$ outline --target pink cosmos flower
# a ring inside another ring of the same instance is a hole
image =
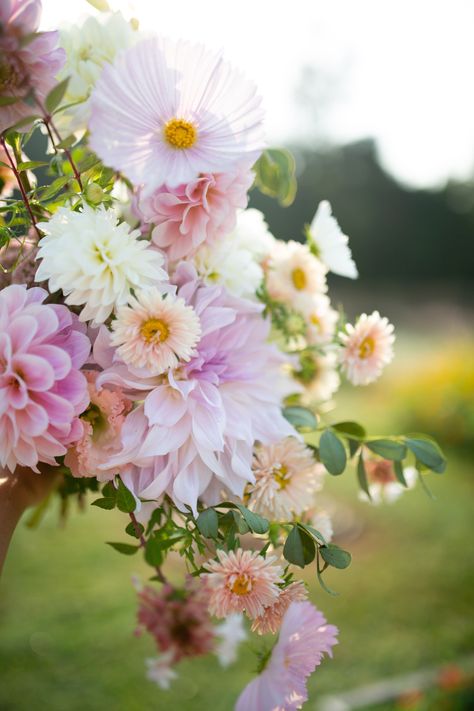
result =
[[[223,60],[220,53],[210,52],[201,45],[155,37],[144,40],[120,54],[113,64],[105,67],[97,83],[91,98],[90,142],[93,149],[108,165],[124,173],[136,186],[144,185],[147,195],[164,184],[174,187],[196,180],[200,174],[232,172],[243,158],[255,160],[263,147],[262,124],[263,113],[255,86]]]
[[[247,193],[254,179],[254,173],[245,166],[228,173],[207,173],[174,188],[161,187],[149,196],[138,195],[136,202],[136,212],[144,223],[156,225],[152,232],[152,240],[157,246],[165,251],[171,262],[192,256],[201,244],[205,243],[210,245],[233,230],[236,223],[236,209],[246,207],[248,200]]]
[[[64,306],[43,303],[48,294],[42,289],[11,285],[0,291],[0,466],[6,466],[13,472],[17,464],[37,470],[38,461],[56,465],[55,457],[65,455],[67,446],[81,437],[82,427],[78,417],[88,405],[89,399],[86,380],[79,370],[87,359],[90,348],[89,340],[79,329],[77,318]]]
[[[212,651],[215,639],[214,630],[208,611],[208,604],[206,592],[203,587],[199,587],[193,578],[188,578],[184,590],[177,590],[167,582],[160,590],[147,586],[138,592],[139,606],[137,617],[139,625],[137,631],[138,635],[145,629],[153,636],[159,650],[165,653],[171,652],[173,664],[178,662],[185,657],[192,657],[204,655]]]
[[[5,102],[0,108],[0,131],[3,131],[21,119],[37,112],[37,108],[24,101],[32,92],[41,104],[55,83],[55,76],[65,61],[64,49],[58,48],[58,32],[43,32],[25,40],[27,36],[35,32],[38,28],[41,12],[41,0],[4,0],[0,5],[0,96]],[[11,97],[12,103],[7,103]]]
[[[82,437],[69,449],[64,462],[71,470],[74,477],[88,477],[95,476],[102,480],[107,477],[106,472],[99,469],[99,465],[106,465],[110,458],[120,447],[120,432],[126,415],[132,408],[133,403],[125,397],[119,388],[112,389],[104,388],[98,391],[95,386],[99,371],[84,371],[87,380],[90,402],[89,406],[81,418],[83,429]]]
[[[308,698],[306,681],[309,676],[321,662],[324,654],[332,655],[332,648],[337,642],[336,636],[338,631],[335,626],[327,624],[325,617],[309,602],[292,602],[285,615],[280,630],[279,638],[263,671],[258,677],[249,683],[240,696],[234,711],[294,711],[301,708]]]
[[[262,316],[262,305],[231,296],[220,286],[208,287],[198,280],[191,264],[181,264],[174,275],[178,287],[177,296],[193,307],[201,323],[201,337],[191,360],[162,375],[152,375],[149,370],[125,364],[110,344],[110,335],[104,328],[94,347],[95,360],[105,369],[98,381],[99,386],[109,383],[123,388],[128,397],[144,402],[127,416],[122,431],[122,451],[110,461],[111,466],[135,465],[136,485],[129,483],[135,494],[145,499],[157,500],[166,492],[178,506],[189,505],[196,511],[197,498],[201,497],[209,505],[221,500],[223,490],[241,497],[246,483],[255,479],[251,469],[253,445],[256,440],[269,444],[296,433],[281,414],[282,398],[295,389],[290,378],[281,372],[284,356],[267,341],[270,325]],[[137,475],[144,467],[146,476]]]
[[[383,369],[393,358],[394,328],[387,318],[382,318],[377,310],[370,315],[363,314],[359,317],[354,326],[350,324],[346,324],[346,329],[340,336],[343,346],[339,356],[342,369],[349,381],[354,385],[366,385],[376,380],[380,375]]]
[[[261,635],[270,633],[275,635],[280,627],[284,615],[292,602],[300,602],[307,599],[308,595],[307,589],[302,581],[292,583],[282,590],[275,602],[271,605],[265,608],[262,614],[254,619],[251,630]]]
[[[265,608],[273,604],[277,599],[280,593],[278,586],[282,581],[282,568],[274,563],[276,556],[264,558],[258,552],[240,549],[227,553],[221,549],[217,551],[218,561],[212,560],[207,563],[207,567],[211,572],[203,575],[209,595],[208,600],[211,614],[221,619],[232,613],[245,612],[252,619],[262,614]]]

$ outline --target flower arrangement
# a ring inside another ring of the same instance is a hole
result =
[[[375,502],[393,498],[431,471],[442,473],[446,461],[435,441],[423,435],[371,437],[358,422],[331,422],[331,401],[343,377],[357,387],[374,382],[393,357],[394,327],[376,311],[351,324],[331,306],[327,283],[328,271],[354,279],[358,273],[347,241],[326,201],[320,204],[301,241],[274,239],[261,213],[247,207],[249,189],[258,189],[289,205],[296,189],[293,159],[287,151],[265,148],[263,109],[255,85],[217,54],[198,44],[145,35],[118,14],[88,19],[81,28],[39,34],[40,0],[9,0],[1,9],[0,143],[2,148],[0,339],[0,465],[13,477],[24,466],[42,476],[45,465],[58,468],[62,497],[101,491],[93,506],[123,512],[126,541],[109,543],[121,555],[143,554],[152,571],[150,583],[138,587],[138,633],[148,632],[156,642],[158,658],[147,660],[147,676],[165,690],[177,676],[181,659],[215,652],[225,667],[235,661],[237,644],[247,637],[244,616],[249,619],[252,633],[278,635],[274,648],[259,655],[259,674],[242,692],[235,709],[250,711],[299,709],[307,698],[306,680],[337,642],[337,630],[309,600],[306,584],[297,578],[297,570],[313,564],[323,589],[331,593],[322,576],[328,567],[347,568],[352,556],[332,541],[331,521],[317,503],[326,475],[340,475],[353,463],[363,496]],[[28,160],[28,144],[36,131],[45,131],[49,142],[47,161]],[[167,557],[177,552],[183,561],[182,584],[172,584],[166,575]],[[48,180],[33,180],[37,170]]]

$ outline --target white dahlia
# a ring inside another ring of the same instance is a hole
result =
[[[349,239],[342,231],[337,221],[332,215],[331,204],[325,200],[320,203],[309,229],[308,240],[317,255],[330,271],[338,275],[354,279],[358,277],[358,272],[348,244]]]
[[[162,267],[164,260],[161,253],[149,245],[148,241],[139,239],[139,230],[131,230],[127,223],[118,223],[115,212],[101,207],[97,211],[86,205],[82,212],[76,212],[64,207],[59,209],[49,222],[38,223],[39,228],[47,235],[40,240],[37,258],[42,260],[36,274],[36,281],[48,280],[50,293],[60,290],[66,295],[65,303],[72,306],[84,305],[80,315],[80,321],[92,321],[95,326],[104,322],[118,306],[127,303],[131,290],[167,281],[167,274]]]

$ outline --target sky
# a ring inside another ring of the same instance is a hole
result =
[[[304,137],[307,143],[333,142],[342,143],[369,137],[376,139],[382,164],[401,182],[414,187],[437,187],[450,178],[466,179],[474,174],[474,93],[472,89],[474,62],[474,2],[470,0],[290,0],[150,0],[108,0],[111,8],[138,19],[141,27],[169,36],[198,40],[215,49],[224,49],[225,56],[255,81],[264,100],[268,139],[273,146]],[[63,24],[78,22],[88,14],[97,14],[85,0],[43,0],[43,29],[53,29]]]

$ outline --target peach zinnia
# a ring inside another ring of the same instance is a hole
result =
[[[201,334],[200,320],[192,307],[185,304],[183,298],[176,298],[170,294],[163,296],[157,287],[137,291],[135,297],[130,297],[130,305],[118,308],[117,317],[113,324],[112,344],[118,346],[117,351],[125,363],[138,368],[145,368],[151,375],[158,375],[169,369],[177,367],[180,361],[188,362],[195,353],[194,348],[198,342]]]
[[[273,564],[277,557],[263,558],[258,552],[239,549],[235,552],[217,551],[218,561],[212,560],[206,565],[211,572],[204,575],[210,595],[209,602],[209,611],[218,618],[222,618],[232,613],[245,611],[249,618],[253,619],[262,614],[265,608],[273,604],[280,594],[278,584],[283,583],[281,567]]]

